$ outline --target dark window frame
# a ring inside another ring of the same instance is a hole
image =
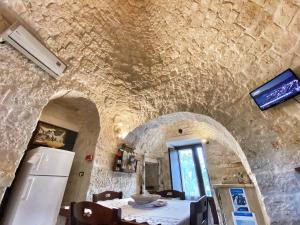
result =
[[[170,177],[171,179],[171,187],[173,191],[173,182],[172,171],[171,160],[171,156],[170,152],[175,150],[172,149],[175,149],[176,150],[175,148],[168,148],[169,162]],[[179,191],[183,191],[182,177],[181,170],[181,165],[179,157],[179,155],[178,151],[177,151],[176,156],[177,156],[177,160],[179,165],[180,181],[181,190]]]
[[[198,143],[200,144],[187,145],[181,146],[174,146],[174,148],[170,148],[168,149],[169,159],[169,168],[170,170],[171,186],[173,190],[173,181],[172,174],[171,161],[170,152],[173,151],[177,151],[177,155],[179,167],[180,175],[181,191],[183,191],[183,187],[181,169],[181,164],[179,156],[179,151],[181,150],[188,149],[192,149],[193,159],[195,166],[198,184],[200,196],[201,197],[205,195],[206,195],[206,193],[203,179],[202,175],[201,164],[200,166],[199,156],[197,151],[197,147],[203,148],[202,144]]]

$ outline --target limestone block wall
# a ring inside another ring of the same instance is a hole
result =
[[[181,121],[174,121],[167,124],[160,124],[155,131],[150,132],[151,129],[149,125],[142,133],[139,128],[132,131],[126,139],[132,145],[132,139],[135,134],[138,136],[138,141],[134,141],[134,145],[136,146],[139,153],[144,155],[144,162],[148,162],[151,159],[161,161],[160,188],[162,190],[171,188],[170,169],[168,151],[168,143],[171,141],[177,141],[197,140],[198,143],[205,139],[209,141],[209,144],[203,144],[204,152],[206,159],[212,185],[213,184],[221,184],[224,179],[234,179],[234,176],[239,172],[246,175],[247,173],[239,157],[234,150],[224,144],[219,143],[223,141],[217,138],[216,132],[211,129],[209,131],[207,126],[199,126],[198,122],[189,120],[188,116],[185,118],[183,113]],[[182,134],[178,133],[178,129],[183,129]],[[140,179],[145,179],[144,173]],[[148,122],[143,126],[147,127]]]
[[[1,174],[0,179],[1,193],[1,197],[14,178],[15,172],[21,159],[42,112],[43,108],[49,102],[51,97],[62,90],[75,90],[84,93],[91,101],[96,103],[99,113],[105,118],[106,114],[112,115],[108,108],[108,112],[101,112],[105,104],[103,98],[95,98],[95,95],[86,87],[74,80],[64,82],[55,80],[51,78],[9,46],[0,44],[1,72],[1,137],[2,144],[1,151]],[[108,120],[104,119],[100,123],[103,129],[98,140],[90,140],[97,142],[95,157],[93,163],[93,179],[89,181],[94,184],[89,193],[89,200],[92,193],[96,193],[106,189],[124,190],[127,196],[135,192],[135,180],[131,182],[133,176],[113,173],[111,170],[112,166],[113,156],[120,142],[114,129],[111,129],[115,121],[107,116]],[[97,121],[94,120],[90,123],[96,123],[92,125],[97,125]],[[11,66],[11,62],[15,62],[14,66]],[[89,127],[84,127],[84,129],[89,129]]]
[[[168,155],[168,144],[185,140],[201,142],[205,140],[209,142],[209,144],[203,144],[208,168],[212,183],[215,184],[221,183],[224,177],[232,177],[237,172],[241,172],[248,173],[254,183],[256,183],[256,179],[252,172],[244,153],[236,141],[224,127],[210,117],[193,113],[181,112],[165,115],[150,121],[140,126],[134,130],[126,137],[126,141],[131,145],[136,146],[140,154],[145,154],[145,156],[162,160],[162,168],[164,168],[162,173],[163,181],[168,183],[166,187],[162,184],[162,188],[166,188],[170,188],[169,162]],[[178,129],[182,129],[182,133],[178,133]]]
[[[137,121],[132,114],[120,111],[117,107],[115,112],[108,112],[111,114],[106,116],[100,116],[100,125],[101,123],[100,135],[98,141],[98,145],[96,146],[95,159],[93,163],[93,169],[87,198],[91,200],[92,193],[97,193],[108,190],[122,191],[124,197],[129,197],[137,191],[136,185],[137,181],[136,174],[129,174],[118,172],[113,172],[112,170],[117,149],[124,141],[120,136],[120,135],[136,126]],[[119,113],[127,114],[125,121],[121,119]],[[125,127],[120,127],[121,123],[125,123]],[[126,126],[126,121],[131,121],[127,124]],[[138,168],[137,175],[140,171]],[[131,126],[133,127],[126,127]]]
[[[96,188],[89,195],[93,193],[101,191],[101,187],[107,189],[121,189],[124,187],[128,192],[135,192],[127,184],[127,180],[128,176],[112,173],[111,169],[113,156],[120,141],[118,137],[118,129],[113,128],[120,119],[114,121],[117,117],[116,112],[121,111],[123,116],[126,110],[131,115],[135,115],[135,109],[130,109],[125,103],[132,101],[127,89],[120,86],[120,80],[116,80],[112,77],[107,79],[112,73],[112,66],[108,63],[103,61],[111,61],[103,55],[103,60],[98,57],[97,70],[91,70],[90,60],[83,59],[85,54],[91,56],[92,53],[87,46],[87,42],[80,42],[81,39],[71,35],[67,35],[74,44],[66,46],[65,39],[60,38],[54,41],[54,37],[52,32],[60,33],[62,28],[52,21],[50,23],[55,26],[54,30],[49,28],[46,32],[35,32],[44,42],[52,43],[50,49],[57,54],[68,64],[68,68],[64,77],[58,80],[53,79],[40,69],[7,44],[0,44],[1,74],[0,78],[1,90],[1,133],[2,137],[0,179],[1,198],[7,186],[11,184],[16,170],[29,141],[33,131],[44,107],[49,101],[52,96],[65,90],[72,90],[80,92],[96,104],[101,119],[102,116],[101,126],[104,128],[100,134],[96,148],[95,160],[93,162],[94,173],[93,178],[90,182],[94,183]],[[18,15],[7,15],[5,10],[5,20],[1,15],[1,32],[17,19],[21,21],[25,20],[32,27],[36,28],[43,24],[34,23],[28,16],[31,10],[27,11],[32,6],[31,3],[25,4],[20,1],[10,1],[6,4],[10,4]],[[108,55],[109,49],[109,43],[102,43]],[[134,127],[139,119],[133,118],[130,123]],[[80,61],[87,66],[81,66],[75,68],[74,65]],[[54,6],[53,11],[59,13],[57,7],[53,5],[50,8]],[[80,33],[76,24],[73,30]],[[99,79],[103,81],[99,85],[95,82]],[[48,8],[44,7],[44,13],[48,13]],[[121,120],[126,121],[129,117],[122,117]],[[76,53],[76,57],[69,55],[71,53]],[[84,32],[79,35],[84,37]],[[103,79],[104,74],[108,75]],[[1,14],[3,8],[1,4]],[[86,21],[86,25],[90,22]],[[121,100],[118,96],[122,96]]]
[[[119,137],[120,128],[116,126],[120,121],[127,126],[122,131],[127,132],[149,120],[168,113],[185,111],[208,115],[223,124],[239,143],[248,161],[252,172],[257,179],[270,220],[267,224],[286,225],[299,223],[299,175],[292,169],[299,165],[300,156],[299,151],[299,104],[293,100],[265,112],[260,112],[248,95],[251,90],[289,67],[299,73],[300,53],[299,9],[300,3],[296,0],[254,0],[230,1],[214,0],[199,1],[173,0],[169,1],[159,0],[151,1],[123,0],[79,1],[1,0],[1,8],[0,27],[1,31],[16,20],[14,16],[2,10],[4,5],[11,7],[19,20],[28,24],[48,47],[68,64],[68,69],[61,79],[54,80],[5,43],[0,45],[0,147],[1,154],[0,169],[0,196],[10,184],[43,108],[54,94],[62,90],[74,90],[82,92],[95,103],[99,112],[101,128],[96,148],[96,156],[93,166],[90,193],[107,188],[122,189],[128,193],[133,192],[135,178],[111,172],[111,162],[117,146],[121,141]]]
[[[282,221],[282,224],[289,223],[286,221],[292,220],[291,224],[297,221],[298,209],[294,208],[298,203],[298,174],[293,169],[294,166],[298,164],[297,151],[293,152],[293,148],[288,148],[284,151],[280,150],[276,153],[272,151],[270,145],[274,148],[272,145],[278,144],[277,142],[269,143],[272,138],[270,138],[261,140],[261,145],[266,147],[259,147],[260,150],[264,152],[265,156],[261,155],[250,155],[248,149],[256,145],[259,141],[247,142],[249,148],[245,148],[245,153],[251,169],[247,171],[253,179],[257,181],[258,187],[258,192],[262,194],[262,199],[264,203],[262,207],[265,205],[268,215],[271,216],[271,221],[275,218]],[[152,142],[156,147],[155,143],[159,142],[161,134],[158,131],[157,127],[159,127],[166,123],[171,123],[172,120],[178,120],[189,117],[190,115],[182,114],[178,114],[162,117],[148,123],[144,126],[142,126],[137,129],[128,136],[128,141],[135,143],[142,148],[147,148],[145,143],[151,143],[150,148],[154,149]],[[264,131],[264,128],[266,121],[262,119],[256,118],[257,122],[256,125],[259,126],[257,132],[265,132],[264,135],[272,135],[272,131]],[[239,135],[246,131],[251,133],[248,128],[242,127]],[[292,143],[297,140],[297,137],[290,137],[291,138],[287,143]],[[282,160],[289,154],[294,154],[294,156],[289,155],[290,159],[288,161]],[[294,185],[290,185],[284,181],[283,177],[285,177]],[[288,220],[283,214],[291,214],[292,217]],[[270,209],[276,210],[277,214],[269,212]],[[262,175],[271,176],[267,178],[265,177],[261,178]],[[269,166],[273,168],[273,171],[268,170]],[[266,223],[270,223],[277,224],[274,222],[268,222],[268,216]],[[268,154],[267,151],[271,151],[272,156]],[[221,160],[224,156],[222,154],[219,156]],[[212,132],[207,132],[208,128],[204,134],[208,133],[213,134]],[[241,156],[242,160],[245,166],[245,162]],[[140,136],[141,133],[146,135],[144,136]],[[294,131],[290,128],[289,127],[290,132]],[[300,147],[296,143],[296,148]],[[197,116],[190,116],[192,117],[197,118]],[[260,138],[261,133],[258,133]],[[295,159],[294,164],[292,159]],[[172,129],[177,131],[179,129]],[[295,198],[292,200],[291,196]],[[216,160],[219,157],[215,157]],[[255,138],[259,139],[258,136]],[[234,122],[239,122],[234,120]]]
[[[1,51],[1,59],[6,59],[6,61],[2,62],[1,68],[7,68],[9,72],[2,71],[1,80],[1,90],[3,94],[1,102],[1,117],[2,121],[1,126],[1,132],[3,144],[1,148],[1,197],[12,181],[16,170],[33,132],[39,119],[43,109],[53,95],[61,90],[75,90],[91,96],[93,103],[100,100],[94,97],[87,88],[73,80],[71,85],[66,84],[62,85],[59,81],[54,80],[10,47],[6,45],[0,45]],[[127,180],[133,176],[120,174],[116,174],[111,171],[113,158],[115,152],[120,141],[115,133],[115,129],[111,129],[113,122],[109,117],[108,121],[104,120],[101,124],[103,128],[96,147],[95,159],[93,162],[93,178],[91,181],[95,186],[89,194],[89,199],[92,193],[96,193],[106,189],[124,190],[128,195],[135,192],[135,183]],[[32,67],[32,71],[27,71],[27,66],[19,67],[16,62],[17,70],[9,65],[11,61],[27,64]],[[99,113],[102,107],[98,105],[104,104],[102,99],[101,104],[97,104]],[[94,120],[90,123],[96,123],[92,125],[97,125],[97,121]],[[108,126],[108,132],[106,132],[105,126]],[[101,112],[104,118],[106,113]],[[8,77],[15,77],[9,80]],[[84,129],[89,129],[89,127],[84,127]],[[104,139],[101,143],[99,140]],[[22,73],[22,77],[18,76]]]
[[[236,135],[238,133],[238,140],[241,144],[249,161],[250,166],[252,167],[261,190],[264,196],[264,201],[267,206],[269,215],[274,220],[281,221],[272,224],[298,224],[299,211],[296,206],[300,203],[299,194],[300,175],[293,170],[299,163],[299,136],[296,132],[299,122],[296,118],[289,114],[283,114],[278,108],[271,110],[265,114],[258,111],[253,112],[251,116],[244,112],[249,112],[250,108],[244,105],[246,111],[241,111],[239,118],[229,123],[227,127]],[[243,123],[244,120],[245,126],[237,127],[237,123]],[[291,102],[282,107],[287,107]],[[273,114],[268,119],[268,115]],[[252,129],[253,132],[248,132]],[[299,107],[297,115],[299,114]],[[288,223],[289,220],[293,221]]]

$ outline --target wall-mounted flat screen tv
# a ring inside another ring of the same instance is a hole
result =
[[[294,97],[300,93],[300,79],[296,75],[291,69],[287,69],[287,70],[283,72],[274,78],[251,92],[250,93],[251,97],[253,98],[255,102],[262,111],[274,106],[291,98]]]

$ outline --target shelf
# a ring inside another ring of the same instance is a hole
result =
[[[213,186],[212,184],[213,188],[236,188],[234,187],[239,188],[250,188],[254,187],[254,184],[213,184]]]
[[[121,148],[118,149],[118,151],[115,156],[115,161],[112,169],[114,172],[127,173],[135,173],[137,168],[137,164],[136,155],[133,150],[135,150],[123,144]]]

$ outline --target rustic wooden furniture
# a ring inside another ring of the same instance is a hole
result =
[[[245,191],[247,197],[247,201],[250,208],[253,213],[255,213],[256,221],[257,219],[257,224],[267,224],[264,219],[263,213],[258,199],[259,199],[254,185],[252,184],[214,184],[213,187],[215,191],[216,197],[217,195],[218,204],[220,207],[220,211],[219,215],[223,218],[221,219],[227,223],[225,224],[234,224],[232,213],[234,210],[232,202],[232,197],[229,191],[230,188],[243,188]]]
[[[133,219],[138,218],[139,221],[146,221],[142,223],[134,221],[136,220],[128,221],[122,220],[118,221],[118,225],[149,225],[145,222],[149,220],[155,221],[157,225],[160,225],[161,221],[164,221],[167,225],[169,220],[173,223],[177,220],[176,224],[186,224],[189,222],[190,212],[190,201],[185,201],[178,199],[165,199],[168,203],[166,206],[157,208],[159,210],[147,209],[148,208],[143,209],[132,207],[128,207],[128,201],[131,201],[132,199],[129,198],[125,199],[119,199],[104,201],[100,201],[94,204],[102,205],[107,208],[119,208],[124,215],[129,215]],[[64,225],[71,225],[70,220],[70,208],[62,208],[60,214],[60,215],[65,217],[68,221]],[[143,214],[147,211],[146,215]],[[90,225],[88,224],[82,224],[85,225]]]
[[[143,207],[144,206],[139,207],[135,207],[135,204],[128,204],[128,202],[133,200],[130,198],[123,199],[119,199],[104,201],[100,201],[96,204],[100,204],[106,207],[113,208],[120,208],[122,212],[122,219],[127,220],[136,220],[139,222],[147,222],[153,224],[178,224],[176,225],[183,224],[189,224],[190,210],[190,205],[191,201],[182,200],[178,199],[164,199],[168,203],[164,206],[155,208]]]
[[[213,197],[207,197],[207,200],[209,205],[209,209],[211,212],[213,219],[213,223],[214,225],[219,224],[219,220],[217,211],[215,202]]]
[[[109,200],[116,199],[122,199],[123,195],[123,193],[122,192],[107,191],[97,194],[93,194],[93,202]]]
[[[70,209],[60,208],[59,215],[66,218],[65,225],[70,225]]]
[[[116,208],[111,209],[92,202],[84,201],[83,202],[79,202],[77,203],[73,202],[71,203],[70,212],[70,225],[118,225],[118,224],[121,219],[121,209],[114,209]]]
[[[169,198],[180,198],[181,200],[185,200],[185,192],[182,192],[174,190],[164,190],[162,191],[156,192],[156,194],[158,194],[162,196],[162,197]]]
[[[190,207],[190,225],[208,225],[208,203],[207,198],[206,196],[202,196],[197,202],[191,202]]]

